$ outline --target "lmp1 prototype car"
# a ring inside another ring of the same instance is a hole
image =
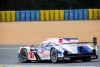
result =
[[[40,44],[39,47],[35,48],[32,46],[34,45],[32,45],[25,47],[20,47],[18,53],[18,60],[24,63],[25,62],[33,61],[34,60],[38,61],[45,60],[49,60],[53,62],[54,63],[55,63],[62,60],[70,61],[81,60],[84,62],[88,62],[94,59],[98,59],[97,50],[97,39],[95,38],[93,38],[93,42],[78,42],[78,38],[49,38],[47,39]],[[89,46],[89,43],[93,43],[94,45],[94,46],[93,48],[90,44]],[[78,45],[79,44],[81,45]]]

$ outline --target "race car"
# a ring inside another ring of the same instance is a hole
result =
[[[93,42],[78,42],[78,38],[48,38],[42,42],[39,46],[40,47],[34,48],[33,45],[28,46],[24,47],[20,47],[18,51],[18,59],[19,61],[24,63],[27,62],[34,61],[34,60],[38,61],[45,60],[49,60],[53,62],[53,63],[57,63],[56,62],[65,60],[66,61],[72,61],[72,62],[76,60],[82,60],[84,62],[88,62],[94,59],[98,59],[97,50],[97,38],[93,38]],[[92,43],[93,43],[94,47],[89,44]]]

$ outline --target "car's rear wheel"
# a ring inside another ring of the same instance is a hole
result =
[[[54,47],[52,50],[51,48],[50,55],[50,59],[53,63],[57,63],[58,61],[58,54],[56,49]]]
[[[90,62],[91,61],[91,57],[85,57],[81,60],[84,62]]]
[[[32,61],[28,60],[28,56],[27,49],[26,48],[22,48],[20,52],[20,58],[21,62],[25,63],[26,62],[30,62]]]
[[[96,55],[96,50],[94,48],[92,51],[92,55]]]

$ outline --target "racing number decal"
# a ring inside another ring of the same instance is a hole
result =
[[[34,58],[34,52],[30,52],[30,58]]]

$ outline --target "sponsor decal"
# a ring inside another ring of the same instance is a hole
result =
[[[42,57],[50,57],[50,54],[42,54]]]
[[[41,52],[37,52],[43,56],[41,57],[50,57],[50,51],[46,49],[42,50]]]
[[[42,57],[49,57],[50,56],[50,52],[47,50],[43,50],[42,55]]]

